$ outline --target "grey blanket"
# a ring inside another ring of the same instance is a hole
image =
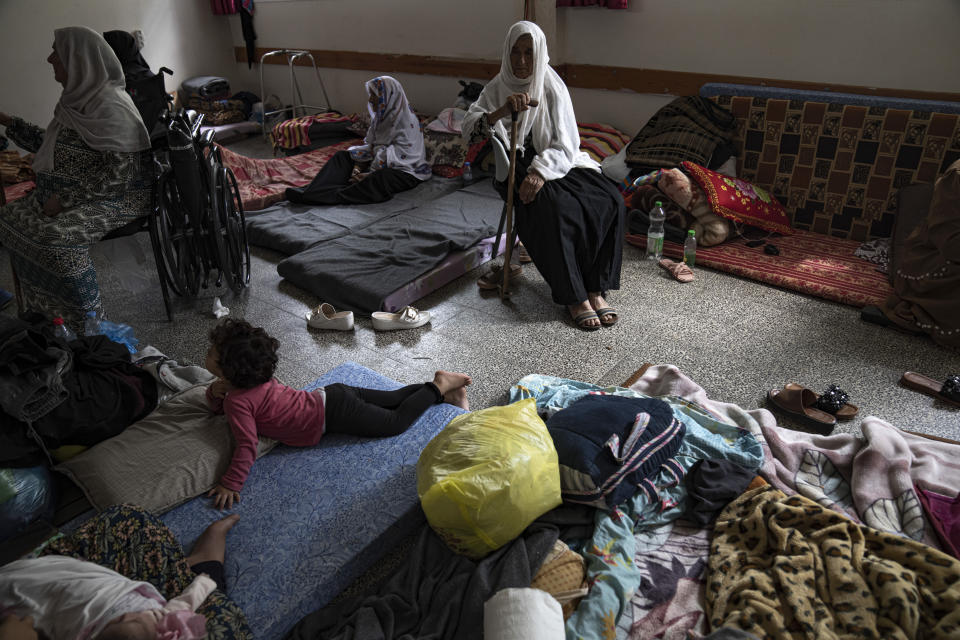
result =
[[[411,210],[423,204],[437,199],[457,189],[460,184],[454,180],[434,178],[410,190],[396,195],[389,201],[378,204],[322,206],[300,205],[284,201],[262,210],[246,212],[248,240],[252,245],[265,247],[289,255],[294,255],[322,242],[341,237],[362,229],[399,212]]]
[[[437,266],[452,252],[465,250],[485,238],[494,236],[504,204],[487,181],[422,204],[381,217],[374,221],[361,224],[332,238],[318,243],[280,262],[278,274],[338,308],[367,313],[379,310],[387,296]]]
[[[521,536],[477,563],[450,551],[433,530],[425,526],[404,566],[384,583],[376,594],[352,598],[316,611],[299,622],[286,637],[291,640],[480,640],[483,636],[483,603],[499,590],[514,587],[528,587],[557,538],[557,528],[551,525],[535,521]]]

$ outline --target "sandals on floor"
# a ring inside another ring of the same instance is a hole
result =
[[[495,290],[502,285],[503,279],[503,272],[501,266],[495,266],[484,275],[477,279],[477,286],[482,290]],[[515,264],[511,264],[510,279],[512,280],[522,274],[522,266]]]
[[[322,303],[312,311],[306,315],[306,320],[309,327],[316,329],[349,331],[354,329],[354,315],[352,311],[343,311],[337,312],[333,306],[328,303]]]
[[[611,307],[601,307],[603,308],[596,309],[595,312],[603,326],[612,326],[617,323],[619,316],[617,310]],[[609,318],[612,317],[609,321],[604,318]]]
[[[814,428],[823,435],[829,435],[835,426],[837,421],[834,416],[813,406],[818,398],[817,394],[811,390],[800,385],[789,383],[781,389],[770,390],[767,395],[768,404],[788,414],[803,423]]]
[[[905,372],[900,379],[900,384],[907,388],[932,397],[954,406],[960,406],[960,375],[950,375],[941,383],[927,376],[913,372]]]
[[[396,313],[384,312],[373,312],[372,317],[373,329],[380,331],[399,330],[416,328],[424,325],[430,322],[431,318],[430,312],[426,311],[420,311],[410,305]]]
[[[861,309],[860,317],[862,321],[893,329],[909,335],[923,335],[922,331],[904,327],[888,318],[879,307],[867,305]]]
[[[838,421],[844,421],[853,419],[858,414],[858,407],[850,403],[848,394],[841,389],[838,385],[830,384],[823,394],[819,396],[813,404],[813,407],[820,410],[835,416]]]
[[[669,272],[675,279],[682,283],[692,282],[695,277],[693,270],[686,264],[682,262],[676,262],[667,258],[663,258],[657,263],[663,268]]]
[[[602,324],[593,326],[586,324],[589,321],[594,319],[599,320],[598,312],[592,311],[587,311],[574,316],[573,320],[579,329],[586,331],[594,331],[601,328]]]

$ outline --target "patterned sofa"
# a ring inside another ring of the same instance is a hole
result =
[[[731,110],[737,118],[738,175],[770,191],[785,205],[794,228],[859,241],[892,236],[900,188],[912,183],[932,183],[942,171],[960,156],[960,103],[942,102],[728,84],[708,84],[701,87],[700,96],[709,97]]]

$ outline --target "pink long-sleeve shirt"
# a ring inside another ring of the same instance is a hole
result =
[[[311,392],[294,389],[272,379],[267,382],[252,388],[230,390],[224,399],[214,397],[209,386],[205,396],[214,413],[225,413],[235,440],[235,448],[229,467],[220,480],[220,485],[232,491],[240,491],[256,458],[258,439],[261,435],[291,446],[311,446],[317,444],[324,432],[325,413],[324,406],[325,395],[321,389]]]

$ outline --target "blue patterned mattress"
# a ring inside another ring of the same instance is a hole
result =
[[[236,507],[231,511],[242,516],[227,540],[226,573],[229,595],[244,611],[257,640],[280,638],[302,617],[324,605],[383,555],[396,541],[424,521],[416,493],[415,468],[421,450],[461,409],[446,404],[435,406],[402,435],[386,439],[367,439],[338,435],[325,436],[319,445],[310,448],[278,447],[255,463]],[[209,499],[199,497],[164,514],[161,519],[171,528],[187,551],[208,524],[226,515],[211,508]],[[355,363],[342,364],[305,388],[310,389],[337,382],[368,388],[393,389],[402,385]]]

